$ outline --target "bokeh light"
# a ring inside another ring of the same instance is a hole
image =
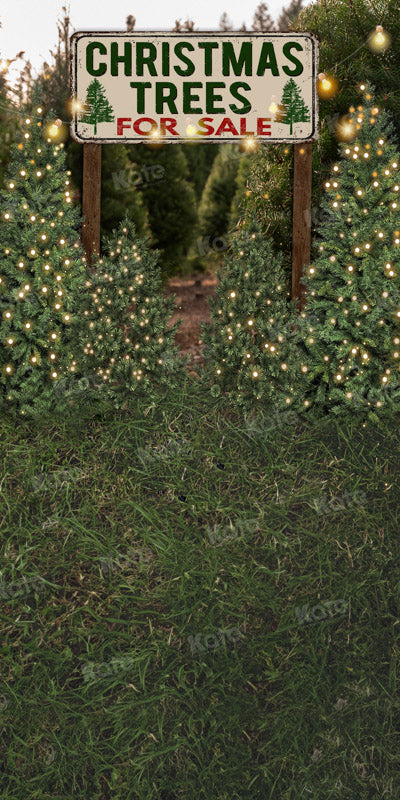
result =
[[[356,128],[349,115],[341,115],[338,120],[334,127],[334,133],[335,137],[338,141],[347,142],[351,142],[355,138],[357,133]]]

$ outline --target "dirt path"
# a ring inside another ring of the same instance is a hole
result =
[[[202,273],[184,277],[174,276],[168,280],[167,295],[176,294],[175,301],[177,309],[171,319],[171,324],[181,318],[183,320],[177,332],[175,341],[182,353],[190,356],[190,372],[202,363],[202,346],[200,328],[200,323],[209,321],[210,317],[208,302],[208,297],[214,293],[217,283],[215,275],[211,273]]]

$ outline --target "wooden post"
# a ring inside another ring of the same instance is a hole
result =
[[[101,144],[93,143],[85,143],[83,146],[83,186],[82,209],[83,216],[82,239],[83,247],[88,263],[90,269],[92,265],[92,258],[94,253],[100,254],[100,224],[101,202]]]
[[[310,263],[311,251],[311,199],[312,177],[312,142],[294,144],[294,167],[293,190],[293,227],[292,250],[292,299],[299,298],[299,309],[304,306],[304,288],[299,281],[305,269]]]

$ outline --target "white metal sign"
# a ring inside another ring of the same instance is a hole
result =
[[[209,32],[183,33],[157,32],[77,32],[71,38],[71,94],[74,99],[71,135],[80,143],[91,142],[108,143],[120,141],[142,142],[157,139],[167,142],[202,141],[230,142],[252,137],[264,142],[298,142],[316,139],[318,135],[317,77],[318,73],[318,41],[310,33],[262,33],[258,34]]]

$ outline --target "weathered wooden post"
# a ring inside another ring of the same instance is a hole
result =
[[[311,201],[312,179],[312,141],[294,145],[293,207],[292,266],[292,299],[299,298],[299,308],[303,308],[304,300],[304,288],[300,282],[305,267],[309,265],[311,252]]]
[[[92,268],[93,254],[100,254],[100,226],[101,204],[101,157],[102,145],[97,143],[83,143],[83,185],[82,208],[83,219],[82,236],[82,242],[88,263],[90,269]]]

